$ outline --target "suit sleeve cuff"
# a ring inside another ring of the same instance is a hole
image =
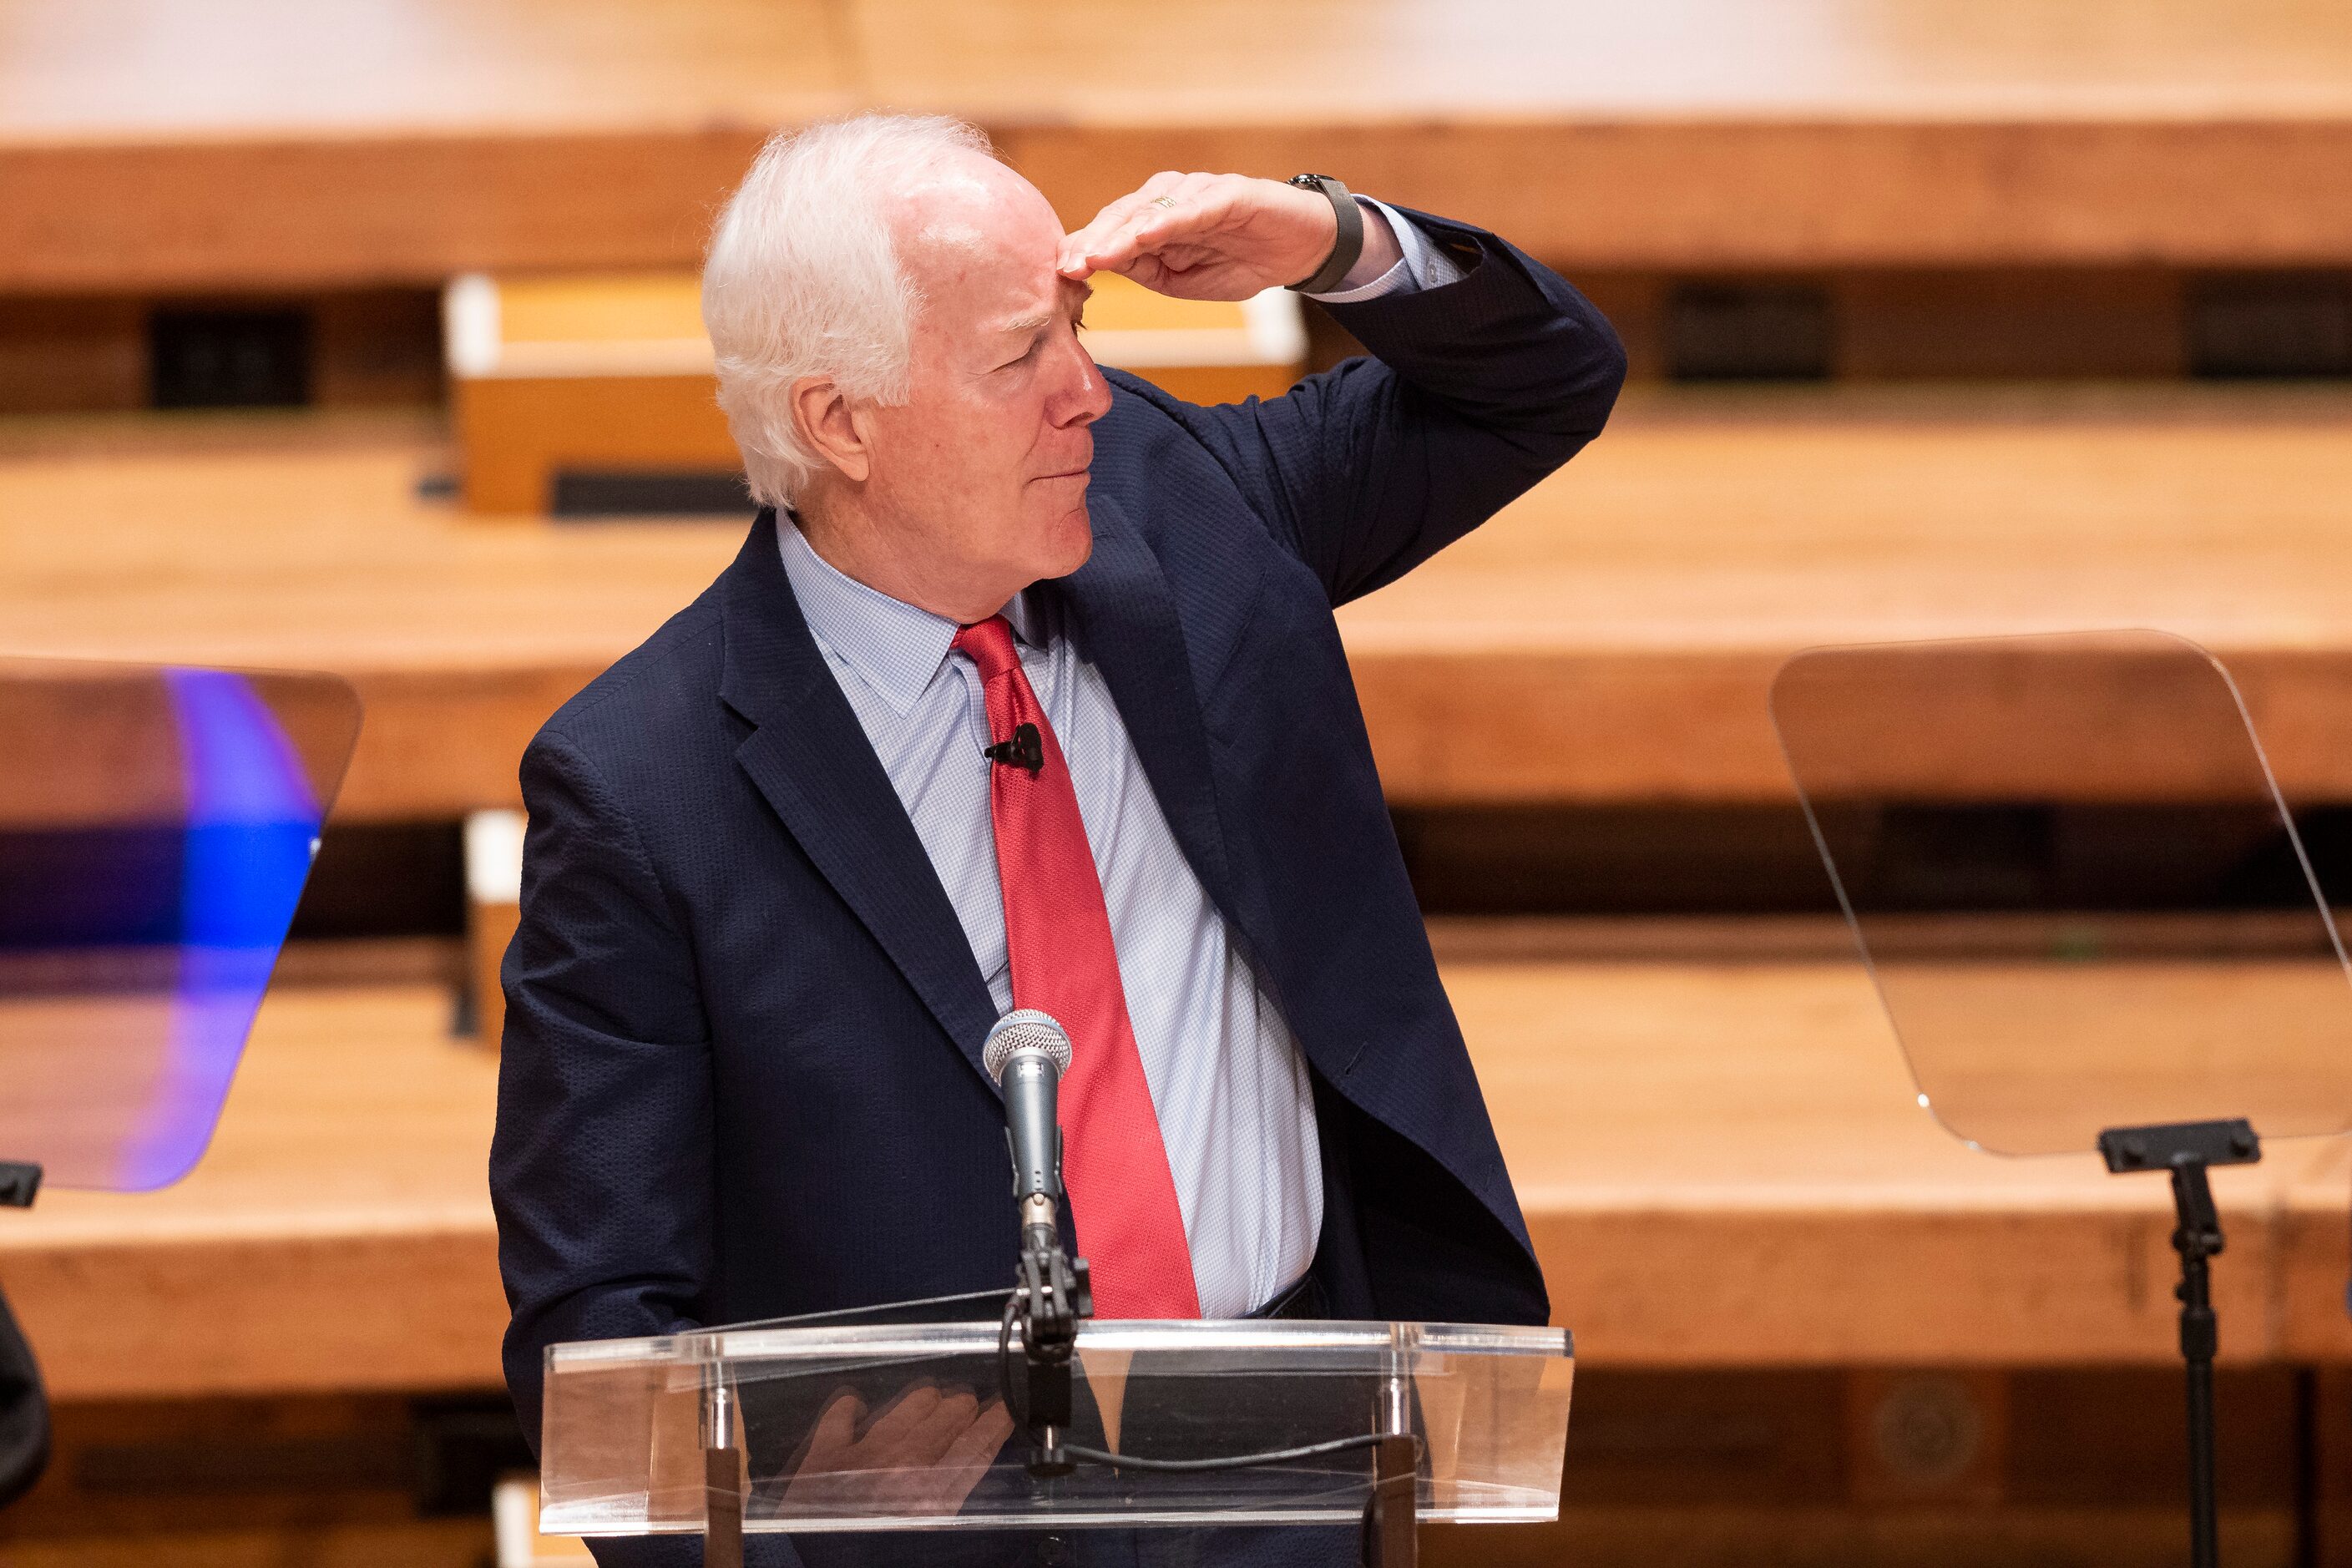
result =
[[[1385,204],[1359,195],[1354,199],[1370,212],[1376,211],[1386,219],[1398,242],[1401,253],[1399,261],[1374,280],[1353,289],[1313,293],[1307,296],[1327,305],[1358,303],[1391,295],[1442,287],[1461,279],[1465,271],[1453,258],[1436,248],[1416,224]]]

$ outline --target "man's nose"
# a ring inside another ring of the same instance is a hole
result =
[[[1056,426],[1082,426],[1093,423],[1109,410],[1111,396],[1108,384],[1086,348],[1073,341],[1068,357],[1066,378],[1049,410],[1049,416]]]

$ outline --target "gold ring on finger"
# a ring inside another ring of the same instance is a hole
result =
[[[1171,197],[1164,195],[1154,198],[1153,205],[1165,208],[1173,208],[1177,204]]]

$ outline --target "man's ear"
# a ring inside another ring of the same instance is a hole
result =
[[[868,476],[871,462],[870,426],[830,377],[807,377],[793,383],[788,394],[790,413],[800,435],[821,457],[852,482],[863,483]]]

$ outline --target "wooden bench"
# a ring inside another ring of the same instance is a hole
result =
[[[660,491],[680,486],[740,503],[740,458],[717,404],[711,347],[702,329],[696,272],[621,276],[582,275],[504,279],[469,273],[446,289],[446,349],[464,493],[468,508],[486,513],[662,510]],[[1243,302],[1180,300],[1153,293],[1115,274],[1094,279],[1084,341],[1097,362],[1138,373],[1177,396],[1204,404],[1280,395],[1306,372],[1307,341],[1297,295],[1274,288]]]
[[[1591,1364],[1625,1368],[2171,1363],[2169,1201],[2161,1181],[2107,1177],[2090,1155],[2011,1162],[1969,1152],[1921,1113],[1864,975],[1852,963],[1458,961],[1445,969],[1557,1305]],[[268,1003],[211,1153],[182,1186],[140,1197],[56,1191],[0,1226],[0,1276],[62,1399],[488,1386],[505,1320],[483,1168],[493,1115],[494,1058],[449,1037],[449,993],[416,985],[279,990]],[[2346,1319],[2347,1148],[2340,1142],[2276,1142],[2262,1165],[2216,1174],[2231,1242],[2215,1272],[2226,1359],[2235,1363],[2352,1363],[2352,1321]],[[2216,963],[2214,984],[2243,978]]]
[[[572,8],[543,0],[422,0],[413,28],[330,28],[295,0],[262,0],[241,10],[241,37],[300,43],[181,47],[205,23],[194,0],[136,0],[91,28],[70,0],[36,0],[0,74],[0,289],[47,293],[438,282],[461,271],[692,266],[714,209],[770,127],[876,104],[975,116],[1073,220],[1159,168],[1328,169],[1387,198],[1486,221],[1549,258],[1632,269],[2021,264],[2327,265],[2352,258],[2352,212],[2310,196],[2352,180],[2352,18],[2329,6],[2236,12],[2104,0],[2074,7],[2061,40],[2034,0],[2008,0],[1963,19],[1927,0],[1856,10],[1817,0],[1760,13],[1734,0],[1691,0],[1601,26],[1544,0],[1493,0],[1467,13],[1420,0],[1373,27],[1332,5],[1298,16],[1282,47],[1183,27],[1141,0],[1112,0],[1069,27],[1046,0],[885,0]]]
[[[198,424],[150,439],[101,423],[0,458],[0,645],[6,652],[324,668],[353,679],[367,708],[358,753],[337,808],[341,820],[455,818],[476,807],[517,803],[516,765],[530,734],[561,702],[694,597],[729,562],[740,542],[740,522],[473,530],[447,501],[418,497],[419,484],[449,474],[450,454],[436,423],[421,419],[261,419]]]
[[[1479,532],[1339,616],[1385,782],[1397,803],[1786,802],[1790,790],[1765,708],[1770,675],[1791,650],[1828,643],[2106,626],[2163,627],[2203,640],[2231,661],[2284,782],[2315,798],[2352,798],[2352,551],[2339,521],[2344,474],[2352,471],[2352,400],[2332,394],[2171,393],[1631,395],[1600,442]],[[58,426],[0,443],[0,652],[274,665],[337,670],[357,682],[369,713],[338,816],[344,820],[446,818],[516,802],[515,766],[529,735],[559,702],[692,599],[730,561],[742,536],[739,521],[478,528],[415,487],[452,460],[428,424],[350,419],[247,419],[145,435],[121,425]]]
[[[190,1179],[155,1194],[111,1194],[52,1189],[0,1228],[0,1278],[59,1400],[492,1386],[500,1381],[497,1349],[507,1312],[497,1276],[485,1168],[495,1107],[496,1059],[449,1035],[451,994],[435,985],[280,989],[268,999],[213,1146]]]
[[[1454,963],[1446,973],[1562,1321],[1575,1328],[1581,1353],[1607,1365],[2158,1363],[2177,1355],[2171,1199],[2165,1184],[2111,1177],[2093,1154],[2008,1160],[1971,1152],[1913,1104],[1914,1089],[1866,977],[1852,963]],[[2231,1243],[2215,1273],[2228,1356],[2242,1361],[2340,1361],[2352,1352],[2352,1322],[2345,1315],[2345,1149],[2333,1140],[2274,1142],[2264,1164],[2215,1173]],[[2116,989],[2117,1034],[2128,1036],[2135,994]],[[2212,964],[2210,984],[2230,985],[2233,966]]]
[[[1603,437],[1570,466],[1434,563],[1339,616],[1385,782],[1402,802],[1783,801],[1790,789],[1765,704],[1771,676],[1791,651],[1821,645],[2108,627],[2156,627],[2201,641],[2230,663],[2284,787],[2313,797],[2343,798],[2352,780],[2352,668],[2341,658],[2352,630],[2352,550],[2338,524],[2340,490],[2352,452],[2352,399],[2053,389],[1629,396]]]

